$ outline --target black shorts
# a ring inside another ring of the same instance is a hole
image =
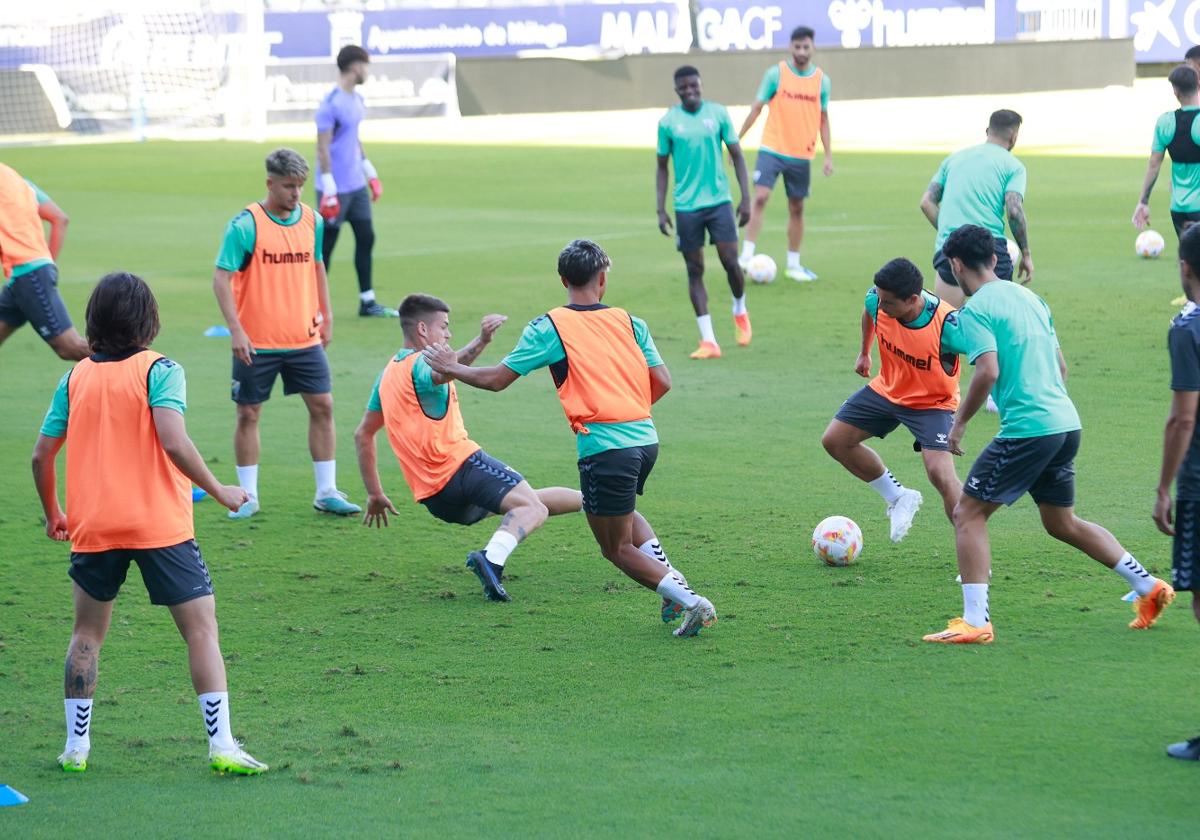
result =
[[[778,176],[782,173],[788,198],[805,198],[809,195],[811,175],[811,162],[807,160],[795,160],[787,159],[769,152],[760,150],[756,158],[753,180],[755,185],[773,189]]]
[[[976,459],[963,486],[963,493],[983,501],[1011,505],[1028,491],[1036,502],[1071,508],[1074,504],[1075,471],[1073,461],[1080,447],[1081,431],[1075,431],[1029,438],[994,439]]]
[[[636,509],[636,496],[643,494],[646,481],[654,466],[658,453],[658,444],[609,450],[580,459],[578,463],[584,511],[589,514],[600,516],[626,516]]]
[[[1200,563],[1197,556],[1200,551],[1200,501],[1179,499],[1176,504],[1175,519],[1175,536],[1173,540],[1173,553],[1172,586],[1178,591],[1200,591]]]
[[[1000,279],[1012,281],[1014,268],[1007,246],[1008,240],[1004,237],[994,237],[994,249],[997,259],[995,273]],[[940,278],[947,284],[954,287],[959,285],[952,272],[949,260],[939,247],[933,257],[933,266]]]
[[[678,251],[686,253],[700,250],[704,247],[706,230],[709,235],[709,242],[715,245],[719,243],[731,243],[736,245],[738,241],[738,234],[731,201],[714,206],[686,212],[676,211],[676,243]]]
[[[433,516],[452,524],[471,525],[492,514],[501,514],[501,503],[511,490],[524,480],[522,475],[486,453],[481,449],[472,454],[459,468],[444,487],[436,494],[421,501]]]
[[[331,392],[331,377],[327,358],[324,350],[319,344],[308,348],[278,352],[261,352],[252,356],[252,365],[247,365],[235,356],[233,360],[231,398],[237,403],[250,405],[263,403],[269,399],[276,377],[282,376],[285,396],[297,393],[306,394],[323,394]]]
[[[1177,237],[1181,237],[1184,230],[1193,224],[1200,223],[1200,212],[1181,212],[1172,210],[1170,213]]]
[[[0,290],[0,320],[18,329],[28,322],[44,340],[49,341],[73,326],[57,287],[57,267],[53,264],[47,264],[20,276]]]
[[[365,186],[357,190],[345,193],[338,192],[339,208],[339,214],[335,222],[325,222],[330,226],[335,228],[346,222],[371,221],[372,217],[371,201],[369,188]],[[322,195],[318,190],[317,195],[317,207],[319,207]]]
[[[954,415],[952,411],[940,409],[913,409],[894,403],[880,395],[868,386],[862,388],[845,401],[836,414],[835,419],[864,431],[875,437],[884,438],[902,423],[910,431],[920,448],[932,450],[948,450],[948,436],[953,425]]]
[[[197,543],[193,539],[172,546],[149,549],[114,549],[101,552],[71,552],[69,575],[86,593],[96,600],[105,602],[114,600],[126,578],[130,561],[137,563],[152,604],[170,606],[213,594],[212,582]]]

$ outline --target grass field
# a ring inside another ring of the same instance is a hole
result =
[[[951,530],[903,433],[878,445],[890,468],[928,499],[909,538],[892,546],[881,501],[823,453],[818,435],[843,398],[862,383],[853,373],[862,296],[876,267],[902,253],[927,268],[934,235],[915,207],[938,158],[842,154],[834,178],[815,183],[804,259],[823,279],[750,289],[755,344],[736,349],[720,273],[708,277],[724,360],[689,362],[696,334],[677,253],[655,229],[652,156],[646,151],[376,146],[371,154],[388,187],[377,209],[376,287],[389,303],[417,290],[447,298],[459,343],[488,311],[512,316],[480,363],[497,362],[528,320],[563,301],[553,264],[560,245],[577,235],[599,239],[615,259],[608,301],[645,316],[676,381],[656,412],[662,451],[642,506],[674,561],[717,606],[721,622],[696,640],[675,640],[657,619],[657,597],[626,580],[600,557],[581,517],[558,518],[528,540],[510,559],[512,604],[487,604],[462,561],[491,531],[442,525],[409,500],[394,459],[382,459],[384,483],[403,512],[384,533],[314,513],[302,404],[277,392],[263,413],[262,515],[234,524],[210,500],[196,506],[197,533],[215,580],[236,732],[273,770],[257,780],[213,777],[181,644],[166,612],[151,606],[135,573],[120,598],[101,664],[90,767],[83,777],[65,777],[53,762],[62,745],[61,667],[72,623],[65,547],[45,539],[27,459],[54,386],[66,368],[26,329],[0,348],[0,778],[32,801],[0,812],[0,836],[55,837],[80,826],[95,836],[594,835],[989,837],[1181,837],[1189,831],[1198,768],[1165,758],[1163,746],[1200,730],[1195,685],[1198,631],[1183,598],[1150,633],[1132,633],[1121,579],[1044,535],[1028,499],[993,519],[995,646],[952,650],[919,642],[960,609]],[[1143,164],[1133,159],[1027,158],[1035,288],[1052,305],[1086,434],[1079,466],[1079,512],[1108,526],[1155,574],[1168,575],[1170,546],[1149,521],[1169,382],[1165,334],[1178,284],[1173,259],[1136,261],[1128,219]],[[145,275],[158,293],[164,327],[156,346],[187,369],[190,432],[220,478],[234,481],[228,342],[200,337],[220,317],[210,290],[211,264],[226,220],[262,192],[263,145],[160,144],[5,150],[0,157],[45,188],[73,218],[61,265],[63,294],[77,323],[94,279],[118,266]],[[539,485],[577,481],[573,442],[546,373],[497,395],[459,390],[472,437]],[[348,232],[331,271],[336,320],[332,353],[342,488],[362,502],[351,437],[374,378],[401,339],[395,322],[358,320]],[[808,539],[815,522],[837,512],[862,524],[867,550],[855,567],[829,570],[813,560]],[[782,262],[784,207],[777,199],[760,246]],[[965,441],[971,454],[985,445],[997,421],[980,416]],[[1158,228],[1169,235],[1165,186],[1154,204]]]

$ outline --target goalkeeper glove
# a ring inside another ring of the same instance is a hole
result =
[[[335,182],[331,173],[323,173],[320,180],[321,192],[319,211],[323,218],[329,223],[335,223],[340,215],[340,203]]]
[[[373,201],[377,201],[383,193],[383,186],[379,178],[376,170],[369,160],[364,158],[362,162],[362,169],[367,179]]]

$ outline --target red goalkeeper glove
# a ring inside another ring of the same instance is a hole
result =
[[[319,209],[321,216],[329,223],[335,223],[340,215],[340,205],[336,185],[331,174],[323,173],[321,177],[321,195]]]
[[[364,158],[362,165],[363,172],[367,179],[373,201],[377,201],[383,193],[383,186],[376,170],[369,160]]]

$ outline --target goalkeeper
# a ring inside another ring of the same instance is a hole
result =
[[[383,187],[374,166],[367,160],[358,135],[358,128],[365,115],[364,98],[354,89],[366,81],[369,55],[361,46],[347,45],[340,50],[336,59],[340,81],[322,100],[316,112],[318,165],[316,184],[319,211],[326,221],[322,257],[328,275],[333,251],[343,223],[349,222],[355,237],[355,264],[360,290],[359,315],[363,317],[397,317],[398,311],[378,304],[372,282],[372,252],[375,239],[370,205],[382,195]]]

